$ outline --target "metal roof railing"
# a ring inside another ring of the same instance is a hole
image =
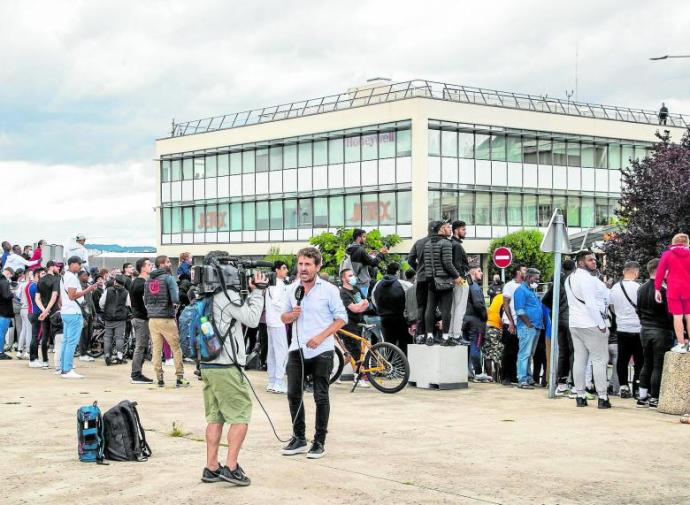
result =
[[[658,113],[653,111],[624,107],[578,102],[556,98],[495,90],[423,80],[412,80],[403,82],[354,89],[344,93],[218,116],[177,123],[173,122],[171,137],[175,137],[208,132],[319,114],[388,102],[392,102],[419,97],[447,101],[583,117],[658,125]],[[689,128],[690,117],[679,114],[668,114],[666,126]]]

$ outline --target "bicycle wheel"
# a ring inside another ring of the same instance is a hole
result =
[[[342,373],[344,366],[344,358],[341,350],[336,346],[333,358],[333,366],[329,380],[329,384],[333,384],[339,378]]]
[[[365,370],[375,369],[367,373],[370,384],[378,390],[385,393],[395,393],[401,391],[407,384],[409,379],[410,371],[409,363],[403,352],[396,346],[388,342],[379,342],[371,347],[366,354],[363,366]]]
[[[104,330],[100,329],[101,330],[95,330],[89,343],[89,347],[87,353],[90,356],[95,359],[100,358],[104,354],[103,343],[103,338]]]

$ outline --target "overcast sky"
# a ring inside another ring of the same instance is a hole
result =
[[[0,9],[0,236],[13,242],[28,243],[43,238],[60,244],[76,232],[85,233],[90,241],[139,245],[155,245],[153,210],[155,193],[152,163],[155,139],[167,135],[172,117],[181,121],[336,93],[378,75],[401,81],[417,78],[560,97],[575,86],[575,52],[579,49],[579,100],[656,110],[664,100],[672,112],[690,113],[690,60],[648,61],[649,56],[690,53],[688,38],[690,2],[602,1],[555,2],[551,1],[356,1],[348,2],[296,1],[61,1],[1,0]]]

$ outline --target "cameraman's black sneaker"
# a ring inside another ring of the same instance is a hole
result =
[[[131,376],[131,381],[130,379],[131,384],[152,384],[153,380],[149,378],[148,378],[142,374],[137,374],[139,375],[135,375]]]
[[[307,443],[305,439],[301,439],[293,436],[290,440],[288,444],[282,449],[282,454],[287,456],[299,454],[307,452]]]
[[[588,405],[587,400],[585,397],[577,397],[576,400],[576,406],[579,407],[585,407]]]
[[[325,456],[326,453],[324,445],[320,442],[314,441],[306,457],[309,459],[319,459]]]
[[[226,466],[219,468],[219,474],[220,479],[226,482],[234,484],[240,486],[249,486],[251,483],[251,481],[246,475],[242,469],[238,463],[235,470],[231,470]]]
[[[612,406],[608,398],[607,399],[603,399],[599,398],[598,401],[598,409],[610,409]]]
[[[216,471],[209,470],[206,466],[203,471],[201,480],[205,483],[212,483],[219,482],[222,480],[220,476],[220,472],[222,471],[223,467],[220,463]]]

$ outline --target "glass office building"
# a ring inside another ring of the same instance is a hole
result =
[[[393,83],[379,81],[333,96],[174,125],[171,136],[157,140],[155,165],[159,190],[156,218],[160,251],[174,255],[185,249],[199,256],[212,249],[226,249],[237,254],[262,255],[273,245],[292,253],[316,234],[342,227],[379,228],[384,234],[396,233],[404,239],[398,250],[406,253],[413,240],[425,234],[428,220],[442,217],[463,220],[468,224],[467,250],[472,253],[485,253],[490,239],[521,229],[546,227],[555,207],[563,210],[571,232],[609,223],[614,215],[621,189],[621,170],[634,159],[646,156],[654,140],[656,116],[648,111],[568,102],[425,81]],[[671,116],[668,127],[678,138],[686,125],[683,116]]]

